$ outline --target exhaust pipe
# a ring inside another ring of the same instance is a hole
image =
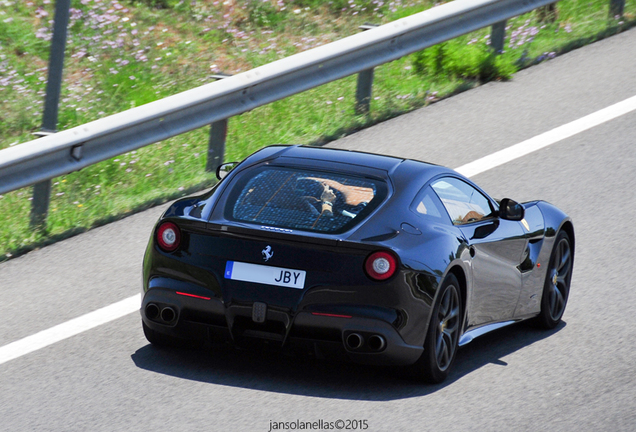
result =
[[[171,307],[166,307],[161,310],[161,319],[167,323],[169,323],[173,321],[176,317],[176,311]]]
[[[363,345],[364,341],[363,337],[359,334],[355,333],[352,333],[347,336],[345,342],[347,346],[350,350],[355,350],[359,348]]]
[[[160,312],[159,308],[156,304],[152,303],[148,303],[145,309],[145,314],[148,319],[154,320],[158,318]]]
[[[368,346],[370,350],[378,352],[383,350],[386,346],[386,342],[383,336],[377,335],[373,335],[369,337],[368,342]]]

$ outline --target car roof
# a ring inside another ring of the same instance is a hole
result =
[[[379,169],[389,172],[393,171],[405,159],[395,157],[361,152],[342,149],[337,149],[321,147],[295,146],[291,146],[283,153],[279,154],[279,158],[287,158],[317,160],[329,162],[333,162],[342,163],[350,165],[357,165]]]
[[[249,157],[249,165],[267,160],[281,164],[292,163],[305,160],[350,165],[385,171],[392,178],[397,170],[410,172],[417,171],[428,171],[431,176],[443,171],[452,171],[447,168],[430,163],[410,159],[351,150],[321,147],[274,145],[262,149]]]

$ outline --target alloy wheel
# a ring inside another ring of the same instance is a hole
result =
[[[438,321],[436,333],[435,355],[439,369],[444,370],[449,367],[454,357],[454,353],[457,348],[457,341],[459,333],[459,318],[460,314],[459,307],[459,298],[457,290],[454,285],[449,285],[443,295],[438,312]]]
[[[549,312],[552,319],[556,321],[560,319],[564,311],[569,292],[570,276],[572,268],[572,256],[569,241],[565,238],[561,238],[555,249],[554,261],[551,265],[550,272],[550,287],[548,293],[548,298]]]

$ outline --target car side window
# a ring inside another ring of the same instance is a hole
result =
[[[447,177],[433,182],[431,186],[442,202],[454,225],[460,225],[477,221],[493,216],[494,210],[489,199],[471,185],[461,180],[455,178]]]
[[[436,194],[433,191],[429,185],[420,191],[411,205],[411,209],[418,214],[440,219],[446,219],[445,210]]]

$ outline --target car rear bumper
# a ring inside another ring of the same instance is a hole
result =
[[[282,349],[300,350],[320,358],[332,358],[345,357],[356,363],[378,365],[408,365],[418,361],[424,348],[407,344],[393,325],[381,319],[360,316],[302,311],[292,314],[287,310],[267,306],[262,322],[255,322],[255,304],[234,302],[226,306],[220,298],[210,297],[203,292],[199,295],[165,288],[156,287],[148,290],[143,297],[141,311],[142,320],[150,329],[163,334],[182,339],[208,339],[212,342],[229,342],[242,347],[248,347],[259,344],[278,346]]]

